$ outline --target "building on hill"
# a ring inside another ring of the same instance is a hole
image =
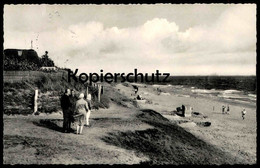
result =
[[[34,63],[39,66],[40,66],[40,58],[38,56],[37,52],[35,50],[31,49],[5,49],[4,52],[4,59],[14,59],[18,61],[24,61],[26,60],[28,62]]]
[[[48,55],[48,51],[46,51],[44,55],[41,57],[39,57],[36,51],[32,49],[5,49],[3,53],[4,66],[4,70],[10,71],[17,70],[23,70],[21,71],[27,70],[41,70],[49,72],[54,71],[56,71],[56,68],[54,62]],[[44,67],[42,68],[40,69],[40,67]]]

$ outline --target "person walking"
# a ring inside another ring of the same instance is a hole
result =
[[[76,124],[77,124],[77,129],[76,133],[78,134],[82,134],[85,118],[86,114],[89,110],[88,106],[88,102],[84,100],[84,95],[82,92],[79,96],[79,100],[76,101],[75,110],[75,116],[74,116]]]
[[[63,113],[63,129],[64,133],[68,133],[69,132],[69,128],[70,112],[70,103],[69,99],[70,93],[70,89],[66,89],[65,93],[62,95],[61,100],[61,106]]]
[[[138,91],[138,87],[135,85],[133,85],[134,89],[134,91],[135,95],[136,95]]]
[[[244,108],[241,113],[242,113],[242,118],[244,121],[245,117],[246,111]]]
[[[226,113],[229,114],[230,109],[228,104],[227,107]]]
[[[225,106],[223,104],[222,109],[222,114],[226,113],[225,112]]]
[[[71,89],[71,93],[69,97],[70,105],[69,121],[68,127],[70,128],[67,128],[71,131],[69,132],[74,132],[74,131],[71,127],[72,122],[74,122],[73,113],[74,115],[76,102],[78,100],[75,94],[75,90],[73,89]]]

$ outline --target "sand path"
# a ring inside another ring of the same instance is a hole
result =
[[[90,120],[91,127],[84,127],[83,131],[83,135],[79,135],[71,133],[65,134],[61,132],[62,122],[62,115],[58,113],[50,114],[52,115],[32,116],[4,116],[4,133],[5,137],[4,140],[6,145],[4,148],[4,163],[13,164],[92,164],[136,164],[148,160],[148,158],[139,154],[138,158],[133,150],[128,150],[105,143],[102,139],[106,135],[117,131],[140,130],[151,128],[151,126],[140,121],[131,122],[137,112],[132,109],[124,108],[112,103],[110,108],[97,110],[92,112]],[[44,151],[44,155],[41,155],[41,151]],[[24,146],[24,143],[29,144]]]

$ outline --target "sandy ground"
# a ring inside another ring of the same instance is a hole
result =
[[[257,142],[256,135],[257,122],[256,113],[256,103],[240,103],[230,100],[226,100],[212,97],[202,96],[193,96],[189,89],[175,87],[173,86],[157,86],[137,84],[139,88],[138,94],[141,94],[143,98],[153,103],[138,103],[141,109],[152,109],[162,114],[166,118],[174,120],[184,120],[189,121],[179,125],[199,138],[237,157],[241,158],[245,164],[252,164],[256,163],[256,146]],[[171,115],[171,111],[176,110],[176,107],[180,107],[182,104],[191,106],[195,112],[199,112],[208,118],[186,117],[175,117]],[[135,97],[133,94],[133,88],[120,85],[116,85],[120,92],[128,96]],[[229,104],[230,110],[230,114],[222,114],[221,109],[222,105],[226,105]],[[207,122],[211,122],[211,126],[207,127],[201,127],[195,124],[199,122]],[[246,108],[247,113],[244,120],[242,121],[241,112],[243,108]],[[158,87],[166,93],[170,93],[170,95],[166,94],[158,95],[156,89]]]
[[[119,130],[123,131],[132,130],[141,130],[151,128],[151,125],[136,121],[131,123],[131,115],[135,115],[136,111],[131,109],[125,108],[112,104],[109,109],[103,109],[92,112],[90,121],[91,127],[84,127],[82,136],[73,133],[65,134],[61,132],[62,122],[62,115],[58,113],[49,115],[33,116],[4,116],[4,164],[136,164],[149,159],[147,157],[140,155],[136,156],[134,151],[128,150],[111,145],[108,144],[100,139],[108,134],[107,133],[115,132]],[[59,153],[55,152],[56,149]],[[40,141],[46,141],[41,143]],[[52,141],[57,141],[56,143]],[[49,144],[45,142],[50,142]]]
[[[84,127],[83,135],[77,135],[73,133],[66,134],[61,132],[62,124],[62,115],[58,113],[48,115],[32,116],[8,116],[4,115],[4,141],[3,158],[4,164],[137,164],[141,162],[149,161],[150,157],[156,158],[156,153],[147,154],[144,147],[139,153],[135,150],[110,143],[106,143],[103,139],[109,135],[117,134],[119,131],[124,134],[134,137],[132,142],[125,137],[113,137],[118,139],[115,144],[120,144],[121,139],[128,142],[127,146],[132,147],[132,143],[139,139],[139,135],[143,135],[145,141],[145,136],[154,136],[153,132],[147,132],[147,130],[161,132],[162,136],[163,129],[154,129],[153,125],[143,122],[136,117],[140,111],[132,106],[126,108],[112,103],[110,109],[103,109],[92,111],[90,122],[91,127]],[[158,95],[154,86],[139,85],[139,91],[145,99],[150,101],[150,103],[138,103],[141,109],[153,109],[174,122],[179,121],[186,121],[179,124],[183,128],[205,142],[233,156],[240,161],[235,163],[256,164],[256,104],[242,104],[229,102],[218,99],[206,97],[193,97],[188,90],[172,88],[162,88],[171,95]],[[192,117],[187,117],[183,118],[170,115],[172,111],[183,104],[193,106],[195,111],[207,116],[206,118]],[[121,94],[123,94],[134,99],[133,90],[132,86],[126,86],[119,84],[115,86]],[[230,105],[231,111],[229,115],[221,115],[221,109],[222,103]],[[211,122],[211,126],[207,127],[203,127],[196,125],[196,123],[206,121]],[[246,107],[247,112],[246,119],[242,122],[241,113],[242,107]],[[174,147],[174,138],[168,146],[176,150],[181,150]],[[194,163],[201,163],[201,161],[196,157]],[[213,149],[213,156],[219,156],[220,152],[215,153]],[[179,154],[177,153],[171,153],[171,157]],[[141,142],[135,146],[137,150],[139,145],[143,143]],[[198,144],[205,144],[198,140]],[[170,140],[175,135],[171,135]],[[163,150],[162,146],[158,147]],[[201,157],[208,158],[202,155]],[[213,112],[213,105],[215,109]],[[186,144],[179,144],[182,146]]]

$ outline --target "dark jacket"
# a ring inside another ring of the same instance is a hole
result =
[[[69,96],[70,106],[71,104],[70,109],[71,113],[74,113],[75,109],[75,106],[78,99],[77,100],[76,96],[69,95],[71,96]]]
[[[65,94],[63,94],[61,98],[61,104],[62,110],[68,110],[70,108],[71,104],[70,103],[69,96],[68,96]]]

